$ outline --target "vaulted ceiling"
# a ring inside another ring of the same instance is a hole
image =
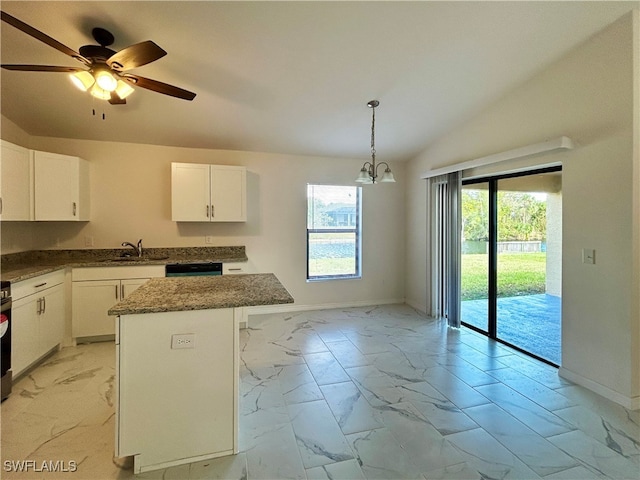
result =
[[[345,157],[366,158],[369,151],[371,112],[366,105],[371,98],[381,101],[376,113],[376,147],[380,160],[407,160],[451,128],[460,124],[550,64],[640,3],[607,1],[529,2],[386,2],[154,1],[58,2],[2,1],[1,9],[77,51],[81,45],[94,43],[90,31],[97,25],[115,34],[114,51],[145,40],[152,40],[169,53],[155,62],[138,68],[132,73],[178,86],[198,94],[191,102],[137,88],[124,105],[110,105],[74,88],[65,73],[1,71],[1,113],[31,135],[192,147]],[[78,66],[82,64],[3,22],[1,26],[1,63]]]

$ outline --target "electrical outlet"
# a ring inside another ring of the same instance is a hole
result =
[[[205,244],[214,244],[214,236],[205,236]]]
[[[85,236],[84,241],[85,239],[85,246],[88,247],[93,247],[94,245],[94,237],[92,236]]]
[[[195,334],[174,334],[171,338],[171,349],[191,349],[195,348]]]
[[[582,260],[584,264],[594,264],[596,263],[595,250],[593,249],[582,249]]]

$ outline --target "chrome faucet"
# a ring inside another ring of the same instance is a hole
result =
[[[124,247],[128,246],[134,249],[135,252],[138,257],[142,257],[143,255],[142,239],[140,239],[137,244],[137,246],[129,242],[123,242],[122,245]]]

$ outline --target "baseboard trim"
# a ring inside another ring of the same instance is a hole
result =
[[[428,317],[427,312],[427,308],[426,304],[423,304],[417,303],[408,299],[405,299],[405,303],[420,313]]]
[[[245,307],[248,315],[254,315],[278,313],[283,313],[318,310],[345,308],[363,307],[380,305],[397,304],[404,304],[406,299],[382,299],[374,302],[370,301],[344,302],[334,303],[312,304],[303,305],[297,304],[269,305]]]
[[[630,410],[636,410],[640,409],[640,396],[628,397],[605,386],[567,369],[563,367],[560,367],[558,372],[559,376],[588,389]]]

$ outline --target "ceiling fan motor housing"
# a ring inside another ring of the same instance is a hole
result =
[[[95,63],[98,62],[104,63],[108,59],[116,53],[115,51],[106,47],[97,45],[87,45],[80,47],[79,52],[83,57],[90,59]]]

